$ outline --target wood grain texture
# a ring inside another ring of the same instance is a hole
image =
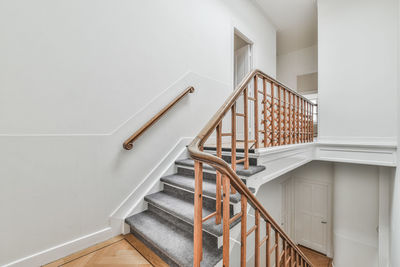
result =
[[[324,255],[307,248],[303,246],[299,246],[300,250],[304,253],[313,265],[315,267],[332,267],[332,259]]]
[[[168,264],[164,262],[161,258],[150,249],[134,236],[131,234],[129,234],[124,236],[127,241],[138,251],[142,254],[141,255],[154,266],[161,267],[165,267],[169,266]]]
[[[57,267],[61,266],[66,267],[102,267],[139,266],[143,267],[154,266],[167,267],[168,265],[152,251],[144,245],[144,244],[131,234],[126,235],[120,235],[68,256],[43,266],[46,267]]]
[[[139,266],[148,267],[152,266],[143,256],[124,239],[113,244],[93,252],[61,266],[66,267],[102,267],[106,266],[110,267],[127,266]]]

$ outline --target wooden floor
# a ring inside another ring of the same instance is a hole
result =
[[[302,251],[315,267],[331,267],[332,265],[332,259],[327,257],[326,256],[307,248],[302,246],[299,246],[301,251]]]
[[[44,267],[57,267],[61,266],[66,267],[117,267],[138,266],[142,267],[159,266],[169,266],[142,243],[130,234],[125,236],[121,235],[91,247],[68,256],[46,265]]]

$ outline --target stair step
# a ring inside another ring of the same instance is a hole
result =
[[[236,168],[236,172],[238,175],[248,177],[258,173],[265,170],[265,166],[251,166],[246,170],[244,169],[244,165],[242,164],[237,164]],[[175,161],[175,163],[178,167],[181,166],[187,167],[194,168],[194,160],[192,159],[181,159],[183,160],[179,160]],[[203,164],[203,169],[215,171],[215,169],[211,166],[207,164]]]
[[[167,212],[180,219],[193,225],[194,221],[194,206],[193,201],[190,201],[178,198],[165,192],[158,192],[145,197],[145,200],[155,206]],[[216,225],[215,222],[215,217],[210,219],[203,223],[203,229],[217,237],[222,236],[223,232],[222,224]],[[211,210],[203,207],[203,218],[210,214],[216,210]],[[241,220],[237,220],[231,224],[231,227],[235,226]]]
[[[150,210],[145,211],[132,216],[126,219],[126,223],[131,227],[131,233],[141,240],[143,243],[155,252],[165,261],[172,266],[193,266],[193,233],[182,229],[169,221],[159,216]],[[200,266],[215,266],[222,258],[222,248],[216,250],[214,246],[210,246],[207,242],[203,242],[203,259]]]
[[[194,177],[186,176],[177,174],[173,174],[173,175],[166,176],[161,178],[161,181],[168,184],[193,192],[194,192],[195,182],[195,181]],[[203,196],[206,196],[214,198],[216,197],[216,183],[211,181],[212,180],[203,180]],[[237,193],[235,194],[231,194],[230,197],[230,201],[233,203],[238,203],[240,200],[240,195],[241,194]]]

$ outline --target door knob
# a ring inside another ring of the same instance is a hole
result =
[[[327,224],[327,222],[325,221],[321,221],[322,224]]]

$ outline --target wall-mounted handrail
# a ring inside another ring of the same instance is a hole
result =
[[[131,150],[133,146],[133,142],[138,138],[156,122],[169,110],[177,103],[189,93],[193,93],[195,88],[191,86],[187,88],[182,92],[167,105],[160,111],[155,115],[139,129],[123,143],[123,148],[127,150]]]
[[[214,216],[217,224],[221,223],[221,214],[223,215],[222,221],[223,225],[223,265],[229,267],[229,226],[231,222],[230,213],[230,191],[241,193],[241,211],[234,218],[241,218],[242,225],[241,242],[241,267],[246,266],[246,238],[254,229],[255,233],[255,267],[260,265],[260,247],[265,241],[266,245],[266,256],[267,266],[271,266],[271,257],[274,252],[276,267],[283,263],[285,267],[290,261],[290,266],[313,266],[304,254],[268,213],[262,205],[242,181],[236,173],[236,164],[240,161],[236,159],[236,115],[236,104],[240,96],[244,95],[244,112],[238,114],[244,118],[244,145],[244,159],[239,160],[244,163],[244,169],[248,168],[248,142],[255,142],[255,148],[259,148],[259,131],[265,139],[262,143],[264,147],[296,143],[311,142],[313,129],[312,116],[313,103],[259,70],[253,70],[244,79],[216,113],[190,144],[188,148],[190,155],[195,161],[194,242],[194,266],[199,266],[202,258],[202,223]],[[212,166],[217,170],[216,183],[216,211],[212,216],[202,217],[202,196],[203,166],[204,162]],[[221,158],[221,140],[222,136],[231,136],[231,165]],[[249,140],[248,132],[248,101],[254,101],[254,140]],[[203,152],[203,146],[214,131],[216,131],[216,156]],[[247,203],[255,209],[255,226],[247,232]],[[231,133],[222,133],[222,121],[228,112],[231,112]],[[258,117],[259,93],[263,98],[261,102],[262,110],[261,120],[264,124],[264,130],[258,131],[259,121]],[[265,220],[267,236],[260,241],[260,217]],[[250,84],[253,80],[253,96],[249,97]],[[263,81],[263,91],[258,89],[259,78]],[[272,239],[271,228],[275,233],[274,243],[271,247]],[[267,94],[267,83],[270,83],[271,93]],[[223,197],[221,197],[221,178],[223,183]],[[223,200],[223,212],[221,213],[221,199]]]

